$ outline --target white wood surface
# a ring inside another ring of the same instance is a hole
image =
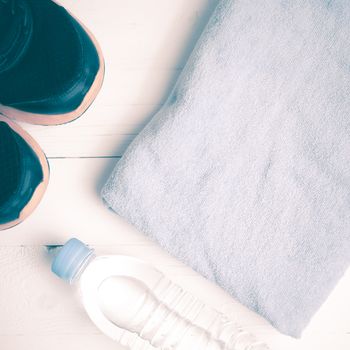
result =
[[[175,260],[106,208],[99,197],[101,187],[126,146],[160,106],[183,66],[193,45],[217,0],[61,0],[64,4],[86,23],[96,35],[104,51],[106,62],[106,77],[104,87],[94,104],[80,120],[63,126],[49,127],[23,125],[40,143],[49,158],[51,169],[51,178],[48,190],[41,204],[32,216],[22,224],[0,234],[0,350],[19,350],[26,349],[45,350],[72,349],[98,350],[121,349],[118,345],[101,334],[86,316],[71,287],[52,275],[44,244],[59,244],[74,236],[92,245],[101,253],[123,253],[140,257],[153,264],[171,278],[209,304],[217,308],[244,325],[262,339],[268,342],[272,350],[306,349],[331,350],[350,350],[350,272],[345,276],[312,321],[301,339],[297,341],[279,334],[265,321],[236,302],[224,292]]]

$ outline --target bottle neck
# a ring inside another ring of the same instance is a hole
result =
[[[70,284],[74,284],[78,283],[83,273],[86,269],[89,264],[96,258],[96,256],[93,250],[91,252],[81,263],[75,274],[72,277],[69,282]]]

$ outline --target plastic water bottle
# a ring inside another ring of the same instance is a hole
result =
[[[154,349],[173,350],[256,350],[269,349],[266,345],[256,341],[254,337],[228,319],[224,315],[205,305],[192,295],[166,278],[161,272],[144,262],[135,258],[121,255],[105,256],[95,256],[94,251],[78,240],[73,238],[66,243],[55,257],[52,266],[52,271],[61,278],[72,284],[78,284],[83,304],[90,318],[103,333],[117,341],[127,349],[138,350]]]

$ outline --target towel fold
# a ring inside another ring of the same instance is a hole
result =
[[[111,208],[157,242],[173,255],[225,289],[234,297],[266,318],[281,331],[297,337],[347,268],[350,256],[350,1],[339,0],[223,0],[219,4],[193,52],[168,101],[130,146],[116,167],[102,192],[103,198]]]

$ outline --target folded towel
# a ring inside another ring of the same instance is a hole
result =
[[[224,0],[219,4],[166,104],[133,142],[117,165],[101,194],[111,208],[185,263],[222,287],[244,304],[264,316],[281,331],[297,337],[347,268],[350,256],[350,1],[336,0]]]

